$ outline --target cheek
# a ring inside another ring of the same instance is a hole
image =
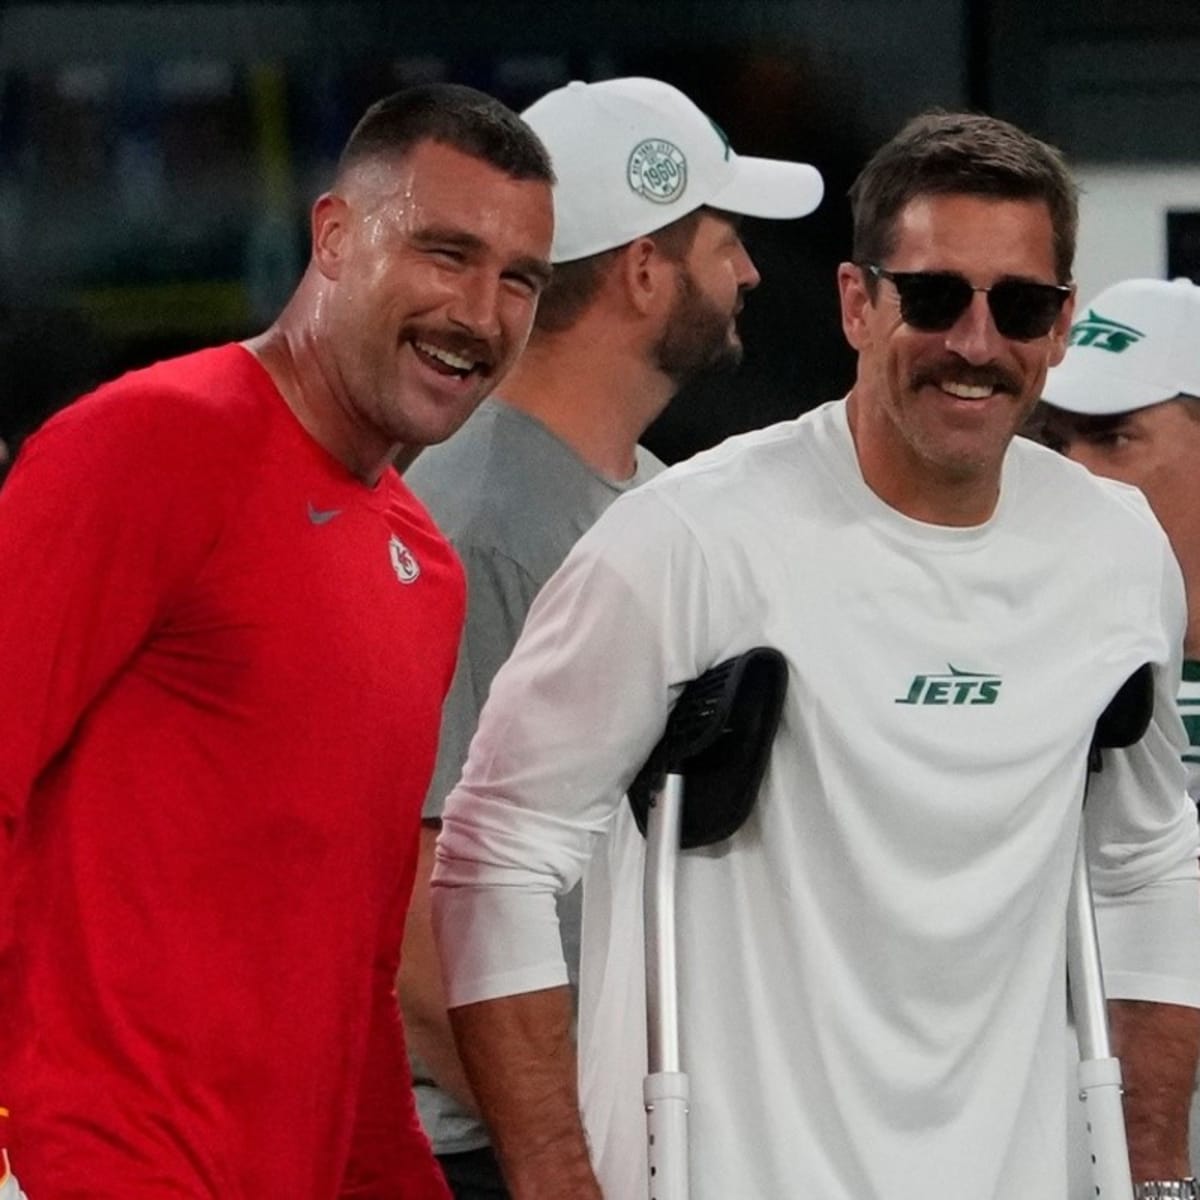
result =
[[[1177,504],[1185,498],[1190,498],[1194,490],[1194,465],[1184,462],[1174,455],[1168,456],[1160,455],[1155,462],[1148,463],[1135,481],[1157,505]]]
[[[1036,350],[1026,346],[1021,346],[1016,355],[1022,372],[1031,385],[1036,385],[1036,389],[1040,392],[1044,383],[1046,374],[1051,366],[1055,364],[1057,356],[1053,353],[1053,344],[1041,343]]]
[[[531,331],[536,310],[536,302],[524,297],[512,297],[502,301],[501,312],[501,323],[507,341],[506,352],[511,354],[522,349]]]
[[[731,258],[726,262],[720,278],[722,299],[736,297],[740,289],[740,282],[741,276],[737,260]]]
[[[1069,445],[1064,454],[1068,459],[1084,467],[1094,474],[1110,478],[1118,478],[1106,464],[1106,456],[1102,450],[1085,443],[1076,442]]]
[[[910,335],[901,328],[889,332],[881,343],[881,359],[885,364],[887,373],[894,378],[901,387],[907,388],[910,381],[923,365],[945,356],[940,341],[931,341],[927,335]]]

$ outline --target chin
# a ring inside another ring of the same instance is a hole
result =
[[[428,446],[438,444],[453,436],[472,414],[482,400],[482,396],[469,402],[439,412],[436,416],[412,428],[408,438],[403,439],[413,445]]]

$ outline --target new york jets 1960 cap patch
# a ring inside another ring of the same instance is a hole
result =
[[[567,262],[617,247],[661,228],[703,206],[754,217],[797,218],[811,212],[820,202],[824,187],[820,173],[810,164],[736,155],[722,130],[676,87],[654,79],[629,77],[592,83],[572,82],[545,95],[521,115],[547,146],[556,173],[554,262]]]

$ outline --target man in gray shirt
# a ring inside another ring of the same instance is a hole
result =
[[[536,594],[579,538],[618,495],[657,473],[663,465],[637,442],[679,388],[699,373],[737,364],[742,354],[735,322],[745,295],[760,279],[738,233],[739,217],[800,218],[820,203],[822,179],[810,165],[737,156],[718,127],[677,89],[650,79],[618,79],[596,84],[573,83],[546,95],[522,115],[548,146],[558,180],[555,195],[554,279],[543,295],[529,346],[504,384],[447,443],[424,452],[404,476],[459,552],[468,576],[468,615],[457,672],[444,712],[438,763],[424,812],[421,853],[398,982],[421,1114],[457,1200],[490,1200],[507,1195],[459,1061],[447,1019],[429,917],[429,883],[442,803],[458,780],[492,678],[512,649]],[[579,931],[578,896],[568,896],[563,949],[575,984]]]

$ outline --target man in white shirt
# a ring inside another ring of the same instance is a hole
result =
[[[1200,287],[1184,277],[1175,280],[1129,279],[1105,289],[1089,303],[1072,328],[1069,348],[1062,364],[1048,373],[1040,424],[1042,440],[1094,472],[1139,487],[1162,525],[1183,571],[1189,603],[1184,662],[1178,700],[1189,743],[1184,755],[1190,796],[1200,805],[1200,496],[1196,485],[1200,474]]]
[[[742,216],[793,218],[808,214],[821,199],[822,178],[812,165],[733,155],[720,129],[684,93],[660,80],[634,77],[565,85],[546,94],[522,115],[550,152],[556,172],[554,277],[540,299],[532,337],[513,373],[446,444],[423,451],[404,478],[457,549],[468,575],[468,612],[456,673],[443,714],[437,764],[422,815],[421,852],[405,936],[399,991],[414,1062],[414,1083],[419,1110],[456,1200],[500,1200],[505,1191],[450,1033],[429,916],[430,877],[443,803],[458,779],[493,676],[515,644],[533,599],[579,537],[617,497],[655,476],[664,465],[638,441],[680,387],[705,372],[736,366],[742,354],[737,317],[760,276],[738,232]],[[577,979],[580,914],[577,889],[559,904],[564,954]]]
[[[1109,755],[1089,794],[1088,850],[1105,930],[1115,1034],[1125,1062],[1132,1165],[1138,1181],[1176,1181],[1187,1175],[1186,1110],[1200,1027],[1200,952],[1196,824],[1182,791],[1182,728],[1174,702],[1185,616],[1183,583],[1167,542],[1142,499],[1015,435],[1064,351],[1072,314],[1076,191],[1057,152],[1007,124],[985,116],[934,113],[912,121],[871,159],[853,188],[854,258],[838,268],[844,330],[859,359],[849,397],[699,456],[618,501],[579,543],[540,594],[514,654],[496,677],[460,784],[447,802],[434,879],[434,906],[454,1030],[516,1200],[629,1200],[646,1195],[640,841],[622,794],[663,730],[670,704],[690,678],[759,643],[779,648],[789,665],[789,692],[757,808],[727,844],[685,855],[678,877],[682,1056],[691,1080],[691,1194],[694,1200],[919,1200],[946,1194],[1005,1200],[1061,1200],[1066,1193],[1064,920],[1092,727],[1117,688],[1144,661],[1153,664],[1156,701],[1152,726],[1137,747]],[[578,1086],[553,899],[585,873]]]

